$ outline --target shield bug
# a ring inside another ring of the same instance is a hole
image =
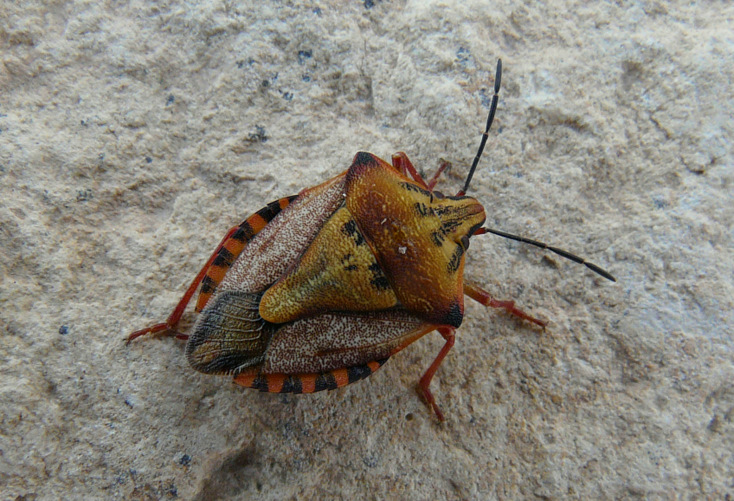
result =
[[[426,182],[403,152],[393,155],[390,164],[369,153],[357,153],[349,169],[324,183],[269,204],[227,233],[166,321],[129,334],[128,342],[144,334],[167,333],[188,340],[185,353],[192,368],[207,374],[232,375],[236,384],[268,392],[308,393],[341,387],[372,375],[388,358],[431,331],[438,331],[446,342],[416,386],[421,397],[441,421],[444,417],[429,388],[431,380],[455,341],[455,330],[462,324],[465,294],[485,306],[499,308],[541,327],[546,323],[518,309],[512,301],[499,301],[477,286],[464,281],[464,260],[470,238],[488,232],[538,246],[583,264],[608,279],[615,280],[608,272],[566,251],[536,241],[483,227],[486,211],[476,199],[466,195],[486,143],[497,106],[501,75],[501,60],[497,66],[492,102],[480,145],[461,192],[452,197],[433,190],[446,163]],[[199,288],[196,310],[199,314],[190,336],[176,332],[184,309]]]

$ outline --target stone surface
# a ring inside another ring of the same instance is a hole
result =
[[[726,3],[646,2],[592,4],[554,1],[545,6],[479,1],[253,2],[248,8],[214,0],[184,4],[141,0],[137,2],[4,2],[0,7],[0,486],[3,499],[229,499],[356,498],[379,499],[726,499],[734,495],[734,265],[734,192],[732,162],[732,6]],[[609,268],[619,279],[614,285],[552,254],[491,236],[473,238],[466,273],[500,298],[514,298],[522,308],[551,320],[546,332],[469,302],[456,344],[432,386],[448,420],[439,425],[413,392],[413,385],[441,347],[436,333],[405,349],[370,379],[334,392],[302,396],[279,396],[241,390],[224,378],[200,375],[187,368],[181,341],[147,338],[126,347],[122,339],[131,331],[165,318],[227,228],[271,201],[344,171],[357,151],[366,150],[385,158],[403,149],[420,169],[431,173],[442,157],[454,163],[441,191],[458,191],[476,149],[491,95],[496,58],[504,62],[501,108],[471,192],[486,205],[489,225],[563,246]]]

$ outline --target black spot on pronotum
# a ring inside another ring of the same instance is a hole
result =
[[[446,324],[450,325],[457,328],[461,325],[463,318],[463,313],[462,308],[457,300],[455,300],[451,305],[446,318]]]
[[[369,153],[365,152],[358,152],[355,156],[353,162],[353,166],[369,166],[374,165],[377,163],[373,155]]]

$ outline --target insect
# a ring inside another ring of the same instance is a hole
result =
[[[167,321],[129,334],[127,342],[146,334],[165,333],[188,340],[185,352],[191,367],[206,374],[232,375],[236,384],[268,392],[308,393],[338,388],[370,376],[393,355],[431,331],[438,331],[446,342],[417,384],[418,393],[441,422],[445,419],[428,386],[455,341],[455,331],[462,324],[465,295],[486,306],[501,309],[544,328],[545,322],[518,309],[512,301],[499,301],[477,286],[464,281],[464,260],[471,236],[492,233],[540,247],[583,264],[611,281],[615,279],[604,270],[564,250],[532,240],[483,227],[486,211],[476,199],[466,195],[486,143],[497,107],[502,65],[498,60],[492,102],[480,145],[463,187],[456,196],[446,196],[433,189],[446,165],[442,164],[430,181],[423,180],[404,152],[394,154],[390,165],[371,153],[358,152],[348,170],[319,185],[271,203],[229,231],[189,287]],[[176,331],[184,310],[199,288],[196,310],[199,314],[189,337]]]

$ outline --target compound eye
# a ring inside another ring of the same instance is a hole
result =
[[[460,244],[466,252],[467,249],[468,250],[470,244],[470,240],[469,236],[465,235],[463,236],[462,236],[460,240]]]
[[[435,190],[431,193],[434,195],[439,198],[445,198],[445,196],[442,192]]]

